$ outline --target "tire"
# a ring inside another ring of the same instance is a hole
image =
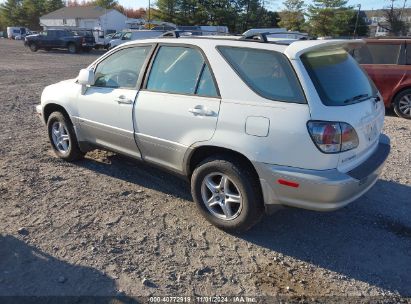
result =
[[[411,119],[411,89],[406,89],[398,94],[395,98],[394,100],[393,107],[395,114],[400,117],[408,119]]]
[[[252,170],[242,161],[234,158],[221,155],[209,158],[205,160],[197,166],[192,175],[191,180],[191,190],[193,198],[202,215],[212,224],[221,229],[229,232],[240,233],[249,229],[259,221],[264,213],[263,199],[261,189],[258,178]],[[223,177],[228,178],[228,183],[221,187],[223,182]],[[219,190],[211,191],[217,184],[220,188]],[[210,198],[211,203],[207,206],[206,201]],[[228,212],[227,205],[231,212]],[[230,204],[226,203],[230,200]]]
[[[68,48],[68,52],[71,54],[75,54],[79,51],[78,50],[77,46],[73,43],[69,43],[67,47]]]
[[[49,117],[47,122],[47,126],[49,139],[53,149],[54,153],[60,158],[70,162],[78,160],[83,158],[84,154],[80,151],[77,140],[75,132],[72,124],[70,120],[64,115],[60,112],[53,112]]]
[[[33,52],[37,52],[38,48],[36,44],[35,43],[31,43],[29,46],[30,50]]]

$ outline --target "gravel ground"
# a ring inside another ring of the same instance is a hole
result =
[[[71,164],[57,159],[51,151],[45,130],[32,109],[39,102],[41,91],[46,85],[76,76],[79,70],[101,55],[96,53],[73,55],[57,51],[32,53],[23,47],[21,42],[2,39],[0,46],[0,295],[116,295],[137,296],[160,295],[166,296],[223,295],[276,296],[330,299],[334,296],[341,296],[345,299],[375,299],[380,296],[394,297],[395,301],[407,301],[411,294],[411,122],[387,114],[384,132],[392,139],[392,152],[381,178],[369,193],[343,209],[327,214],[283,207],[244,235],[230,235],[211,226],[198,213],[190,195],[188,184],[172,175],[112,153],[97,150],[87,154],[86,160]]]

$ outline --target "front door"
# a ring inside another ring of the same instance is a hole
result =
[[[87,88],[84,94],[80,94],[78,99],[79,121],[81,133],[85,140],[95,144],[130,156],[140,158],[140,153],[134,139],[133,114],[133,105],[138,91],[141,74],[153,45],[143,45],[123,48],[112,54],[98,63],[94,69],[95,75],[95,81],[94,85]]]
[[[138,144],[141,149],[144,159],[167,167],[175,171],[183,171],[182,165],[185,152],[194,143],[211,139],[215,131],[220,105],[220,99],[217,87],[209,66],[203,54],[199,49],[185,46],[160,45],[157,52],[143,90],[138,94],[134,111],[135,129]]]

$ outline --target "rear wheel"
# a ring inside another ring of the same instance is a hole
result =
[[[395,98],[394,103],[394,112],[395,112],[397,116],[408,119],[411,119],[411,89],[407,89],[398,94]]]
[[[191,189],[192,195],[202,215],[210,222],[216,226],[224,230],[234,232],[242,232],[248,230],[260,220],[264,211],[263,201],[260,187],[258,179],[248,166],[242,161],[226,157],[224,155],[205,159],[194,171],[191,180]]]
[[[31,43],[29,46],[29,47],[32,52],[36,52],[38,49],[37,45],[35,43]]]
[[[60,112],[53,112],[49,117],[47,123],[48,133],[51,144],[54,151],[57,156],[67,161],[74,161],[82,158],[84,155],[79,149],[77,140],[75,132],[71,121]]]
[[[74,54],[78,52],[77,46],[73,43],[70,43],[68,46],[68,52],[72,54]]]

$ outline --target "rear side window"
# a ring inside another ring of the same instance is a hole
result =
[[[299,103],[306,103],[303,92],[289,61],[283,54],[273,51],[246,48],[221,46],[217,48],[223,56],[246,84],[255,92],[265,98],[272,100]]]
[[[200,52],[193,48],[187,47],[165,46],[161,46],[157,54],[151,69],[147,84],[147,89],[154,91],[171,93],[197,95],[203,96],[216,97],[218,96],[216,88],[208,66]]]
[[[373,44],[369,43],[358,49],[353,49],[353,57],[361,64],[397,64],[399,57],[401,48],[401,44]]]

